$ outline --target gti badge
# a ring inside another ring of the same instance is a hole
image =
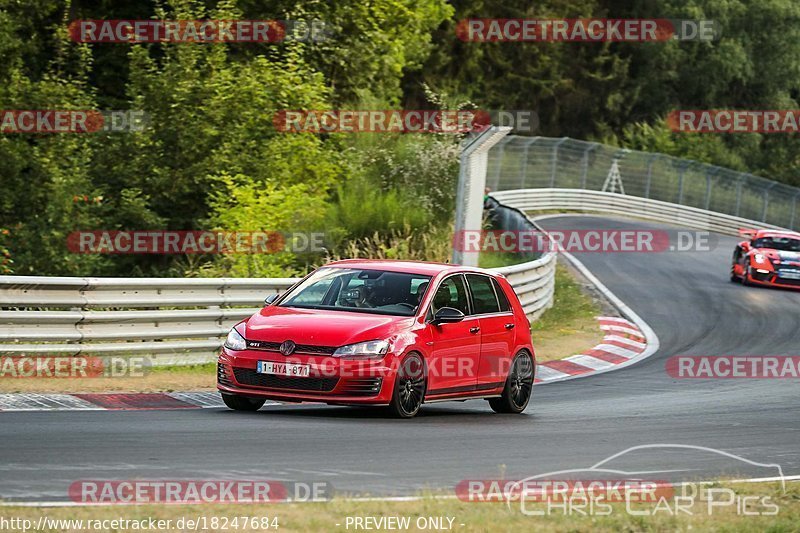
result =
[[[296,345],[292,340],[286,340],[281,344],[279,349],[281,354],[285,356],[289,356],[295,351]]]

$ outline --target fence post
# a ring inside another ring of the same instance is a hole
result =
[[[710,209],[711,194],[712,184],[712,176],[716,175],[720,171],[720,167],[710,167],[706,173],[706,188],[705,207],[706,211]]]
[[[557,170],[558,148],[562,144],[569,139],[567,137],[563,137],[557,142],[553,145],[552,160],[551,177],[550,184],[550,188],[554,188],[555,184],[556,174]]]
[[[768,212],[769,202],[769,191],[778,183],[773,183],[764,189],[764,199],[762,215],[761,220],[762,222],[766,222]]]
[[[744,180],[746,176],[741,174],[737,182],[737,190],[736,209],[735,216],[740,216],[740,211],[742,192],[742,185]]]
[[[506,142],[502,142],[498,148],[498,156],[494,174],[493,181],[497,188],[500,189],[500,173],[504,156]]]
[[[453,263],[471,266],[478,266],[478,251],[466,250],[456,244],[456,240],[463,237],[464,231],[473,231],[481,229],[485,189],[488,166],[488,151],[497,144],[511,131],[511,127],[502,127],[492,126],[479,134],[462,141],[456,201],[456,208],[453,255]]]
[[[685,171],[689,164],[682,162],[679,166],[679,175],[678,190],[678,194],[677,205],[683,205],[684,187],[684,175]]]
[[[526,143],[524,151],[523,160],[523,170],[521,178],[521,182],[519,188],[524,189],[526,184],[527,176],[528,161],[529,151],[530,147],[541,137],[535,136],[530,140]]]
[[[646,181],[645,192],[645,198],[650,198],[651,185],[652,175],[652,169],[654,162],[661,156],[658,154],[653,154],[648,161]]]
[[[588,166],[589,154],[597,148],[599,147],[599,143],[592,143],[592,145],[586,148],[584,152],[583,159],[583,167],[581,183],[581,188],[586,189],[587,182]]]

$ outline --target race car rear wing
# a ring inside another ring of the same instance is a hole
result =
[[[741,228],[738,231],[739,235],[743,237],[749,239],[753,239],[759,231],[756,229]]]

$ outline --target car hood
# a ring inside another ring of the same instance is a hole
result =
[[[358,342],[384,339],[411,327],[415,318],[409,317],[389,316],[356,312],[303,309],[274,306],[267,306],[247,320],[246,325],[245,337],[249,340],[276,342],[291,340],[298,344],[325,346],[341,346]]]
[[[800,263],[800,252],[784,251],[777,250],[769,248],[762,248],[758,249],[754,249],[752,253],[760,253],[772,260],[776,259],[780,259],[781,262],[794,263]]]

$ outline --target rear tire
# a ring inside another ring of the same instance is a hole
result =
[[[424,361],[420,355],[416,353],[407,354],[400,364],[396,378],[390,406],[390,410],[393,416],[400,418],[412,418],[417,414],[423,402],[427,384]]]
[[[258,411],[264,404],[266,400],[264,399],[258,399],[224,393],[221,394],[223,401],[228,408],[239,411]]]
[[[518,414],[523,412],[527,406],[532,395],[533,382],[534,378],[534,370],[533,361],[529,353],[525,351],[521,351],[517,355],[514,360],[508,375],[501,398],[493,398],[488,400],[491,408],[498,413],[505,413]]]
[[[741,280],[735,273],[733,269],[734,268],[731,268],[730,281],[734,283],[737,283],[741,281]]]

